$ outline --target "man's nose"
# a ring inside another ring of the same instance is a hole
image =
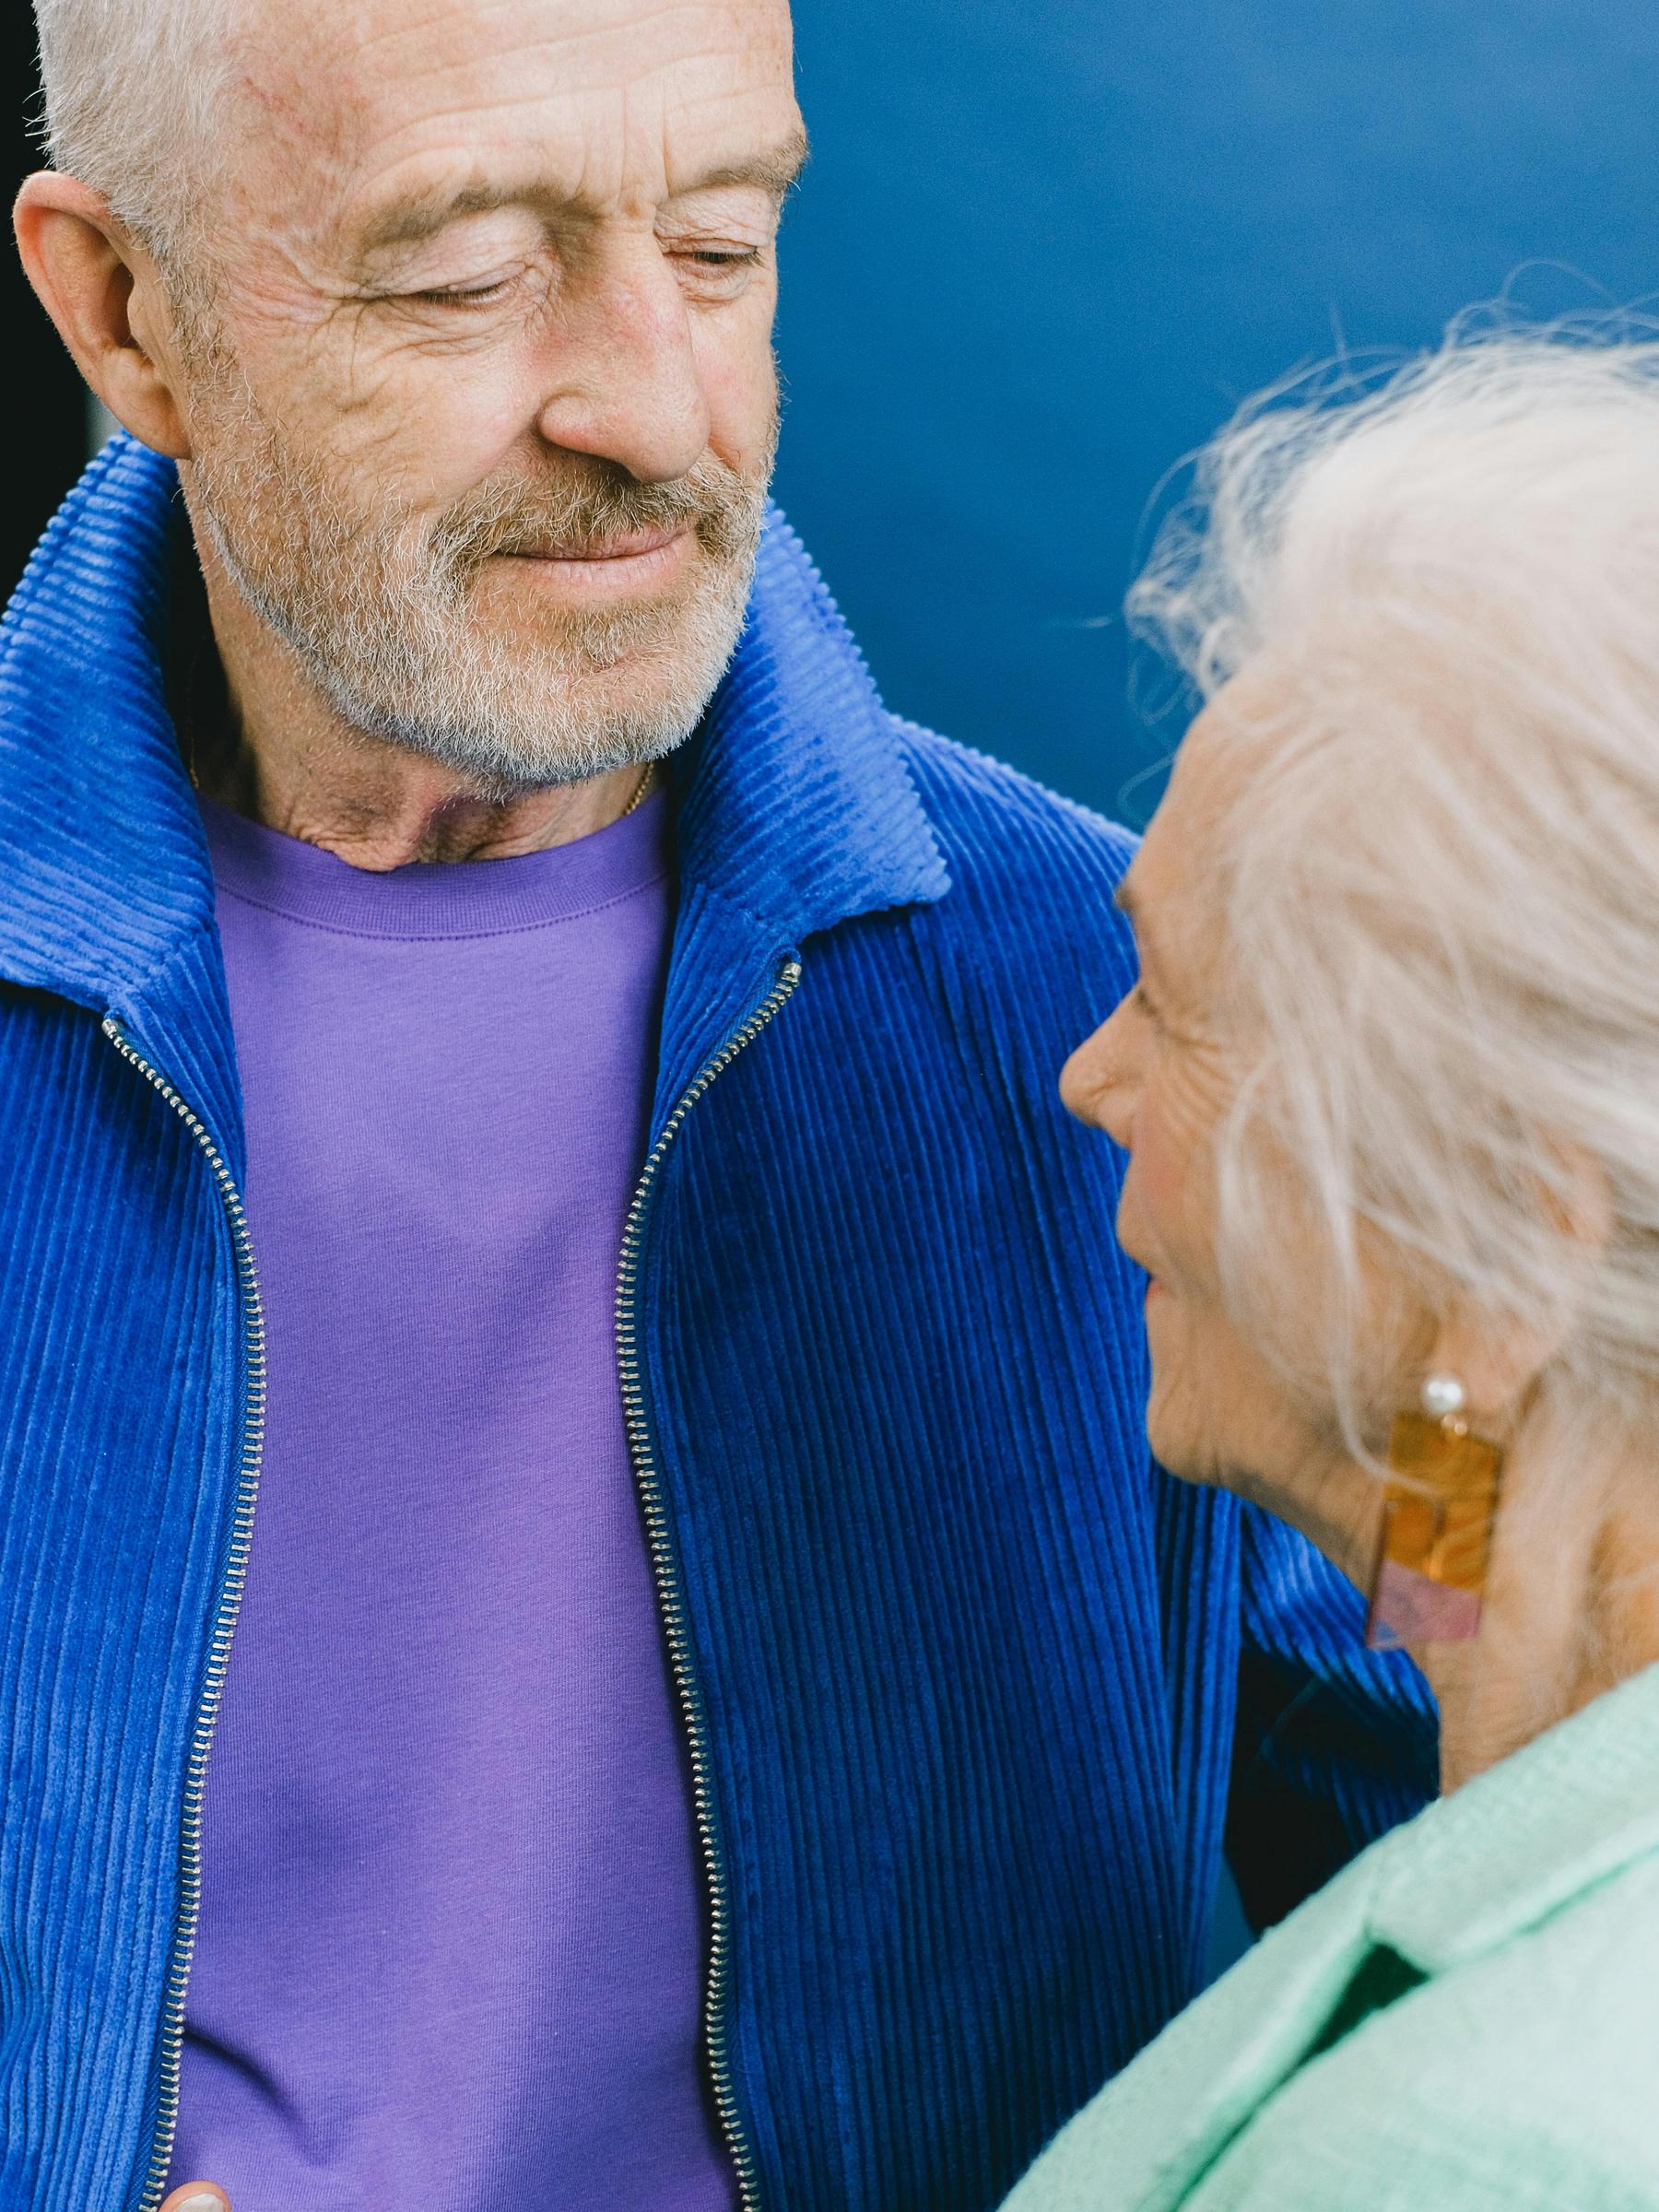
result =
[[[708,450],[712,422],[690,315],[678,280],[653,237],[629,237],[596,251],[563,302],[549,391],[539,410],[538,428],[549,444],[618,464],[641,482],[668,482],[685,476]]]

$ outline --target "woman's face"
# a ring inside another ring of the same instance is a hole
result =
[[[1359,1573],[1365,1571],[1378,1508],[1375,1486],[1345,1453],[1332,1410],[1307,1402],[1237,1327],[1224,1298],[1217,1255],[1215,1137],[1241,1077],[1251,1041],[1229,1023],[1230,959],[1220,900],[1213,896],[1220,830],[1241,772],[1227,736],[1227,718],[1243,704],[1245,686],[1237,683],[1196,722],[1182,747],[1169,788],[1120,896],[1133,921],[1142,962],[1142,982],[1065,1065],[1060,1088],[1071,1112],[1109,1133],[1130,1156],[1117,1224],[1124,1249],[1147,1270],[1147,1323],[1153,1371],[1147,1426],[1154,1453],[1171,1471],[1191,1481],[1222,1484],[1270,1506]],[[1276,1250],[1261,1257],[1273,1288],[1276,1338],[1293,1355],[1318,1347],[1320,1266],[1293,1178],[1284,1175],[1283,1204],[1272,1206]]]

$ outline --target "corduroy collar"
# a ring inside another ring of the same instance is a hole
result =
[[[93,462],[39,546],[0,627],[0,975],[108,1012],[154,1000],[181,948],[213,921],[213,881],[197,810],[180,760],[163,681],[162,638],[170,562],[181,520],[175,468],[123,434]],[[941,856],[870,678],[842,619],[782,516],[771,512],[745,637],[701,732],[677,762],[681,876],[749,913],[786,943],[864,912],[939,899],[949,887]]]

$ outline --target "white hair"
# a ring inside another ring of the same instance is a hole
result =
[[[1231,735],[1244,771],[1226,822],[1218,883],[1245,1024],[1260,1050],[1222,1135],[1218,1163],[1222,1261],[1244,1314],[1270,1312],[1277,1224],[1268,1157],[1294,1161],[1331,1264],[1330,1332],[1322,1375],[1355,1440],[1364,1355],[1361,1247],[1378,1231],[1441,1312],[1455,1300],[1521,1323],[1560,1349],[1547,1373],[1569,1408],[1636,1411],[1659,1384],[1659,346],[1622,326],[1522,331],[1466,320],[1434,351],[1369,382],[1327,373],[1251,402],[1198,461],[1196,501],[1167,524],[1130,599],[1132,620],[1171,650],[1206,698],[1249,665],[1262,674]]]
[[[218,106],[231,63],[230,31],[234,0],[34,0],[44,105],[44,139],[50,161],[102,194],[124,223],[163,259],[175,253],[189,228],[203,178]]]

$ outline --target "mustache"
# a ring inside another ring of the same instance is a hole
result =
[[[618,467],[604,464],[593,472],[535,484],[519,477],[479,485],[445,510],[432,528],[429,546],[437,573],[450,588],[464,592],[485,561],[495,555],[560,548],[574,554],[595,551],[625,535],[693,528],[706,554],[725,563],[751,555],[762,515],[770,466],[751,477],[708,454],[678,479],[657,483],[641,482]]]

